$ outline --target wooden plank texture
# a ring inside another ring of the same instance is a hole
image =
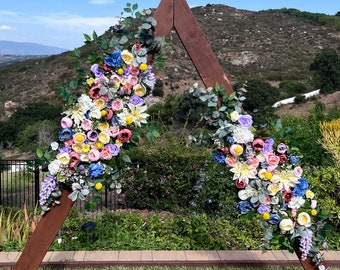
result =
[[[54,240],[59,230],[64,222],[70,211],[74,203],[73,201],[68,198],[70,191],[63,190],[60,200],[61,205],[52,207],[40,220],[34,232],[27,243],[23,252],[22,253],[13,269],[16,270],[31,270],[38,269],[46,254],[50,246]]]

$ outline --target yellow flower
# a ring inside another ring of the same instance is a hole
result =
[[[126,118],[126,122],[127,124],[131,124],[133,121],[131,116],[127,116]]]
[[[95,144],[95,146],[98,148],[96,149],[100,149],[104,146],[102,142],[97,141]]]
[[[86,135],[82,133],[76,133],[74,136],[74,142],[77,143],[83,143],[85,141],[86,137]]]
[[[100,143],[101,142],[103,144],[108,144],[110,141],[110,135],[109,137],[108,133],[104,132],[100,132],[98,135],[98,139]]]
[[[119,75],[122,75],[124,72],[125,71],[121,68],[120,67],[117,71],[118,76]],[[119,82],[116,82],[118,85],[119,87]]]
[[[144,71],[148,69],[148,65],[144,63],[142,63],[142,65],[141,63],[139,67],[141,71]]]
[[[91,147],[89,144],[83,144],[82,147],[82,152],[84,153],[88,153],[90,151]]]
[[[127,65],[131,65],[133,61],[134,58],[132,53],[131,53],[127,50],[123,50],[121,54],[121,56],[123,60]]]
[[[272,173],[267,171],[264,176],[265,180],[271,180],[272,176],[273,176]]]
[[[94,82],[95,81],[94,78],[90,77],[92,78],[87,79],[87,81],[86,81],[88,85],[90,85],[91,86]]]
[[[106,131],[108,130],[110,126],[108,122],[102,122],[98,123],[98,124],[97,128],[101,131]]]
[[[100,98],[95,100],[94,99],[94,104],[95,108],[98,108],[96,109],[101,110],[105,108],[106,106],[106,101],[104,99]]]
[[[267,188],[268,190],[269,191],[270,191],[269,195],[274,196],[275,196],[280,189],[279,184],[269,184]]]
[[[309,199],[313,199],[315,194],[314,193],[313,191],[309,190],[307,190],[305,196],[306,194],[306,198]]]
[[[96,183],[95,185],[95,189],[99,191],[100,190],[101,190],[103,186],[102,183]]]
[[[80,154],[83,153],[83,144],[72,144],[72,149],[76,152]]]
[[[316,211],[318,210],[312,209],[311,211],[311,215],[314,216],[316,216],[318,212]]]
[[[135,93],[137,96],[142,97],[146,94],[146,90],[145,87],[140,84],[136,84],[133,88]]]
[[[267,212],[265,212],[262,216],[263,220],[269,220],[270,216],[271,215]]]
[[[298,214],[297,221],[300,225],[304,226],[308,226],[307,227],[311,225],[311,219],[310,215],[306,212],[302,212]]]
[[[122,147],[123,143],[119,140],[117,139],[115,143],[117,146]]]

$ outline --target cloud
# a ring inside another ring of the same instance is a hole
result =
[[[0,25],[0,30],[8,31],[9,30],[13,30],[14,28],[10,26],[4,25]]]
[[[90,4],[99,5],[104,5],[116,2],[112,0],[90,0],[89,2]]]

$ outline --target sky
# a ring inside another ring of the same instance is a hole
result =
[[[0,6],[0,40],[23,42],[30,42],[72,50],[84,44],[84,38],[83,34],[92,34],[94,30],[99,35],[103,34],[108,28],[116,23],[120,15],[127,3],[138,3],[138,10],[146,8],[157,8],[161,0],[137,0],[133,1],[119,0],[8,0],[2,2]],[[208,4],[222,4],[240,9],[255,11],[270,9],[289,8],[293,8],[304,11],[334,15],[340,10],[340,0],[235,0],[187,0],[189,7],[204,6]]]

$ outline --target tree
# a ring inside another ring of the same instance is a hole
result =
[[[314,72],[314,76],[315,86],[320,89],[320,93],[332,93],[340,89],[340,57],[336,50],[331,48],[326,48],[319,52],[316,56],[314,60],[310,66],[310,70]]]

